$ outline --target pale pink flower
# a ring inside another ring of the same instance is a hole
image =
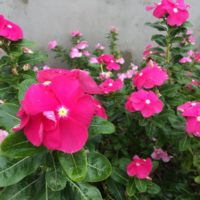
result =
[[[88,45],[87,41],[82,41],[76,45],[75,48],[82,50],[87,48],[88,46]]]
[[[188,56],[194,56],[195,54],[196,53],[192,50],[190,50],[187,52]]]
[[[106,49],[105,48],[102,44],[98,43],[97,43],[95,47],[95,49],[102,50]]]
[[[193,45],[195,45],[196,41],[194,36],[192,35],[191,34],[188,38],[188,42],[192,44]]]
[[[118,73],[117,76],[122,82],[127,78],[126,73]]]
[[[91,54],[89,51],[85,50],[84,49],[83,54],[84,56],[89,57]]]
[[[55,40],[51,40],[53,41],[49,41],[48,45],[48,49],[52,49],[56,48],[57,44],[57,41]]]
[[[89,63],[92,64],[98,64],[98,60],[97,57],[92,57],[91,59],[90,57]]]
[[[169,156],[167,152],[168,151],[164,151],[160,148],[154,148],[154,151],[151,155],[151,157],[155,160],[162,160],[164,162],[169,162],[171,160],[172,156]]]
[[[2,143],[4,139],[8,136],[8,132],[4,130],[0,129],[0,145]]]
[[[78,58],[82,57],[82,52],[81,52],[76,48],[72,48],[70,52],[70,56],[73,60],[73,58]]]
[[[71,32],[71,36],[74,37],[82,37],[82,33],[78,30]]]
[[[186,63],[191,63],[192,61],[193,60],[189,57],[184,57],[180,59],[179,62],[183,64]]]
[[[105,80],[111,77],[112,76],[112,72],[108,71],[109,72],[102,72],[99,74],[99,78],[102,80]]]
[[[47,70],[51,68],[50,67],[46,65],[44,65],[43,68],[43,70]]]
[[[192,29],[188,29],[186,34],[188,35],[192,35],[193,34],[193,30]]]
[[[136,71],[131,69],[132,70],[128,70],[126,73],[126,77],[129,79],[133,77],[137,72]]]
[[[117,27],[113,26],[111,26],[110,31],[111,32],[118,33],[119,31],[119,29]]]
[[[120,57],[122,58],[119,58],[115,61],[120,64],[124,64],[125,62],[124,58]]]

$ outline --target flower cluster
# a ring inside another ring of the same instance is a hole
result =
[[[161,18],[166,17],[166,19],[167,23],[171,26],[180,26],[185,22],[186,22],[189,17],[189,15],[188,8],[190,7],[189,5],[184,3],[184,0],[176,0],[176,2],[175,2],[172,0],[163,0],[159,3],[155,3],[155,6],[147,6],[146,9],[149,10],[154,9],[153,15],[157,18]]]
[[[139,179],[147,179],[150,177],[148,177],[152,169],[152,162],[150,158],[144,159],[141,158],[136,155],[135,155],[132,160],[127,166],[127,172],[128,176],[134,176],[138,178]]]
[[[156,86],[160,86],[164,84],[164,83],[168,78],[168,76],[165,70],[161,67],[157,65],[157,63],[150,60],[146,67],[136,74],[136,75],[133,79],[133,85],[137,87],[138,91],[131,94],[128,99],[125,106],[126,108],[129,112],[133,112],[140,111],[143,117],[147,118],[152,116],[157,113],[161,112],[163,108],[163,104],[161,100],[159,100],[158,96],[152,91],[146,91],[141,88],[150,89]]]
[[[27,138],[33,145],[38,146],[43,145],[52,150],[58,150],[67,153],[73,153],[82,149],[86,142],[88,137],[88,127],[94,115],[102,116],[103,118],[107,118],[104,108],[101,106],[100,102],[95,99],[91,94],[100,94],[101,90],[91,76],[86,71],[78,70],[50,69],[38,71],[37,76],[38,83],[31,85],[25,94],[23,101],[21,103],[21,107],[18,115],[21,119],[21,124],[12,130],[18,131],[22,129]]]
[[[182,113],[180,114],[186,118],[186,131],[189,133],[187,134],[193,135],[197,137],[200,137],[200,103],[198,102],[187,102],[176,109]]]
[[[23,32],[21,28],[16,24],[4,18],[4,16],[0,15],[0,36],[1,36],[9,40],[13,41],[17,41],[23,39]]]
[[[154,151],[151,155],[151,157],[155,160],[162,160],[164,162],[169,162],[171,160],[172,156],[169,156],[167,152],[162,150],[161,148],[154,148]]]

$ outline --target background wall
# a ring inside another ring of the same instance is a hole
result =
[[[120,31],[120,48],[127,53],[132,55],[135,62],[138,63],[146,44],[150,42],[150,37],[153,31],[151,28],[144,26],[145,21],[154,21],[151,12],[145,12],[145,6],[157,0],[0,0],[0,13],[19,24],[23,28],[26,38],[37,41],[40,48],[46,50],[48,41],[56,38],[58,42],[70,47],[69,33],[74,30],[79,29],[83,33],[86,40],[90,41],[90,46],[93,47],[98,42],[106,43],[105,34],[109,29],[112,24],[118,27]],[[190,12],[191,14],[191,20],[194,25],[194,32],[197,39],[200,38],[200,0],[186,0],[191,6]],[[48,64],[53,65],[58,65],[57,61],[53,59],[51,54]],[[197,43],[197,48],[200,44],[200,39]]]

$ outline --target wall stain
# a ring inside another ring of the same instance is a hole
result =
[[[24,4],[28,4],[29,2],[29,0],[22,0],[22,1]]]

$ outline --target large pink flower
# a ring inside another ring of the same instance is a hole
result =
[[[120,69],[120,65],[118,64],[117,63],[113,55],[105,54],[104,54],[100,56],[99,55],[98,60],[99,64],[103,64],[106,65],[106,69],[109,70],[118,70]]]
[[[37,80],[41,83],[45,84],[49,84],[53,79],[59,76],[64,75],[76,78],[80,81],[81,85],[86,93],[91,94],[102,94],[102,90],[100,88],[94,80],[87,71],[77,69],[73,70],[68,70],[64,69],[54,68],[55,69],[39,70],[37,74]]]
[[[186,119],[186,131],[189,133],[187,134],[193,135],[199,137],[200,137],[200,103],[198,102],[188,102],[178,107],[177,109],[183,113],[181,113]]]
[[[106,94],[117,91],[118,90],[122,89],[123,85],[123,83],[120,79],[114,80],[110,78],[107,79],[99,85],[99,86],[103,92],[105,94]]]
[[[166,80],[168,80],[168,75],[165,69],[161,67],[158,66],[156,62],[150,61],[145,68],[144,68],[139,72],[136,75],[133,80],[133,84],[139,89],[140,89],[143,87],[147,89],[153,88],[155,86],[159,86],[163,85]]]
[[[152,116],[157,113],[159,113],[162,111],[163,107],[163,103],[154,92],[150,91],[146,91],[142,89],[140,90],[132,93],[129,97],[127,101],[125,106],[126,108],[129,112],[133,112],[140,111],[143,117],[147,118]]]
[[[4,37],[12,41],[17,41],[21,39],[23,39],[23,32],[21,28],[16,24],[4,18],[4,16],[0,15],[0,36]]]
[[[176,2],[175,2],[172,0],[162,0],[160,3],[156,4],[155,5],[155,11],[154,9],[153,15],[158,18],[163,18],[161,17],[168,16],[166,17],[167,23],[171,26],[180,26],[185,22],[186,22],[189,17],[189,13],[188,11],[189,5],[184,3],[184,0],[176,0]]]
[[[21,103],[21,108],[18,115],[21,119],[21,124],[13,129],[16,131],[23,129],[27,138],[33,145],[38,146],[43,145],[52,150],[58,150],[67,153],[73,153],[82,149],[86,142],[88,137],[88,128],[93,117],[97,112],[97,105],[93,97],[85,92],[84,87],[79,79],[73,75],[71,76],[67,73],[75,73],[68,71],[63,71],[63,74],[55,77],[47,83],[46,82],[31,85],[25,94],[23,101]]]
[[[127,172],[128,176],[134,176],[140,179],[144,179],[148,178],[149,175],[152,170],[152,162],[150,158],[144,159],[141,158],[136,155],[137,156],[134,156],[132,161],[127,165]]]

